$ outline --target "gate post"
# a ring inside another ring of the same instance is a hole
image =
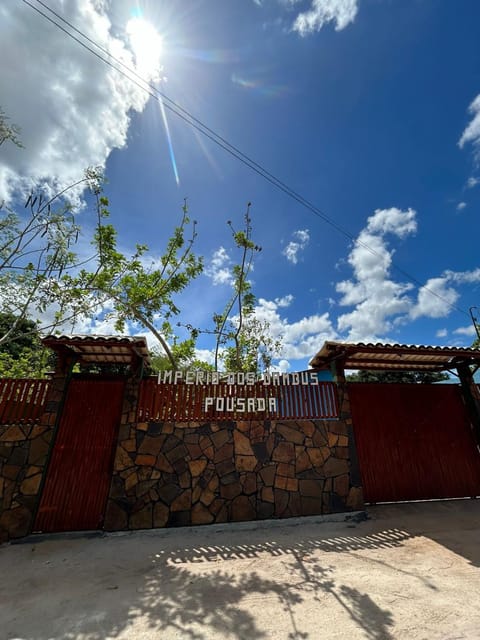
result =
[[[465,403],[473,428],[476,443],[480,446],[480,392],[473,378],[472,372],[468,364],[463,363],[456,366],[459,377]]]
[[[330,363],[330,367],[333,379],[337,387],[339,402],[339,419],[346,424],[348,432],[348,444],[350,464],[350,479],[351,487],[349,497],[347,501],[347,506],[356,510],[364,508],[364,500],[362,482],[357,453],[348,389],[345,376],[344,359],[336,358]]]

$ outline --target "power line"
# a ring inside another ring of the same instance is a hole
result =
[[[32,8],[90,52],[142,89],[157,101],[162,100],[166,108],[195,128],[204,135],[273,184],[292,197],[349,239],[355,241],[355,235],[343,228],[326,214],[259,164],[210,128],[140,75],[133,69],[120,60],[40,0],[35,1],[43,6],[60,20],[112,59],[121,67],[140,80],[142,85],[126,73],[101,56],[33,5],[27,0],[22,1]],[[360,242],[358,242],[375,255],[380,256],[375,250]]]
[[[21,0],[27,5],[103,62],[125,77],[156,100],[163,103],[164,107],[208,138],[253,171],[325,222],[348,239],[377,257],[384,258],[381,254],[339,224],[324,212],[262,166],[201,121],[136,72],[67,20],[41,0],[34,0],[85,40],[90,43],[116,63],[116,65],[93,49],[28,0]],[[468,312],[458,307],[435,291],[422,284],[419,280],[392,260],[391,265],[397,272],[453,309],[468,316]]]

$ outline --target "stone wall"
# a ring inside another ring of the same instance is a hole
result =
[[[138,381],[132,378],[127,381],[104,526],[108,531],[310,515],[361,509],[363,504],[347,395],[339,385],[341,409],[340,420],[283,422],[267,421],[184,423],[135,423]],[[36,424],[0,425],[0,542],[28,535],[32,531],[45,476],[56,423],[69,377],[66,372],[58,372],[52,382],[44,414]]]
[[[116,454],[111,488],[104,524],[106,530],[120,530],[311,515],[361,509],[363,505],[361,490],[352,480],[350,438],[351,426],[344,420],[333,421],[186,423],[134,423],[122,425]]]
[[[351,411],[351,407],[347,384],[343,368],[339,371],[335,370],[335,379],[337,390],[339,406],[339,418],[342,423],[345,424],[348,441],[349,474],[351,488],[349,494],[349,505],[356,509],[363,509],[364,505],[364,499],[361,475],[359,465],[352,418]]]
[[[18,424],[0,425],[0,543],[11,539],[23,537],[32,531],[34,522],[54,428],[65,385],[65,379],[61,377],[52,379],[44,414],[35,424]]]

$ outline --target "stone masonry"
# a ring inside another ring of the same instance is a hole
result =
[[[352,483],[349,442],[350,426],[343,420],[328,421],[266,422],[261,421],[208,423],[129,423],[121,426],[104,526],[108,530],[121,530],[310,515],[359,509],[363,507],[361,489]]]
[[[339,420],[218,422],[186,423],[135,422],[138,380],[130,377],[126,385],[109,495],[103,526],[108,530],[121,530],[310,515],[362,509],[363,501],[346,390],[340,380],[339,391],[341,411]],[[0,543],[27,535],[32,532],[42,489],[55,427],[68,381],[66,371],[58,371],[52,381],[44,415],[34,424],[0,425]]]
[[[35,424],[18,424],[0,425],[0,544],[10,539],[23,537],[32,531],[53,432],[65,385],[65,378],[59,377],[51,381],[49,394],[43,415]]]

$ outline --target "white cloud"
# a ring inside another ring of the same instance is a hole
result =
[[[455,305],[460,296],[454,285],[470,284],[480,282],[480,268],[474,269],[475,270],[459,272],[447,270],[440,276],[429,279],[424,286],[419,289],[417,301],[410,311],[410,317],[413,319],[423,316],[434,318],[446,317],[452,311],[452,305]]]
[[[295,321],[290,321],[281,315],[281,311],[292,302],[293,296],[289,294],[281,298],[270,300],[260,298],[254,310],[255,318],[263,323],[268,322],[268,329],[270,337],[274,340],[281,340],[283,346],[272,366],[272,370],[283,372],[297,368],[291,361],[309,359],[318,351],[326,340],[333,340],[339,338],[332,325],[328,313],[310,315]],[[198,358],[213,364],[214,354],[214,349],[197,349],[196,354]],[[222,362],[222,348],[219,355]],[[233,316],[232,321],[236,322],[237,318]]]
[[[436,335],[437,338],[443,338],[447,337],[448,333],[447,329],[445,328],[437,330]]]
[[[395,208],[382,210],[376,210],[374,214],[368,218],[366,227],[361,231],[347,260],[353,269],[353,278],[337,283],[336,290],[343,295],[338,304],[345,306],[355,307],[351,312],[340,315],[337,320],[338,331],[343,334],[348,333],[347,340],[354,341],[380,341],[392,327],[394,318],[406,314],[412,303],[410,298],[406,295],[412,288],[412,284],[396,282],[391,278],[390,273],[393,252],[384,239],[384,235],[389,234],[403,238],[417,230],[416,213],[413,209],[402,210]]]
[[[214,285],[226,284],[231,285],[233,282],[233,276],[230,267],[231,259],[226,250],[222,245],[213,254],[209,264],[205,267],[204,274],[211,278]]]
[[[214,349],[195,349],[195,355],[197,359],[207,363],[211,365],[213,365],[215,360]]]
[[[0,165],[0,199],[11,197],[15,189],[24,189],[48,180],[54,189],[79,180],[87,166],[103,166],[112,150],[126,146],[131,111],[143,111],[149,95],[119,73],[80,46],[26,5],[19,3],[3,3],[0,9],[0,58],[3,62],[0,83],[1,106],[12,121],[21,127],[21,139],[25,149],[19,149],[8,143],[3,144]],[[148,81],[158,79],[160,71],[160,60],[150,59],[147,67],[126,32],[123,40],[117,33],[113,35],[112,25],[106,12],[107,3],[96,0],[63,0],[60,4],[59,0],[48,4],[126,65],[138,68]],[[134,34],[138,35],[138,25],[135,25]]]
[[[290,364],[288,360],[282,359],[278,362],[277,368],[276,370],[281,373],[286,373],[290,368]]]
[[[281,298],[276,298],[275,300],[275,304],[279,307],[286,307],[290,306],[294,299],[294,297],[291,293]]]
[[[467,188],[473,188],[478,184],[480,183],[480,179],[473,176],[472,176],[468,178],[467,183]]]
[[[336,283],[336,291],[341,294],[339,305],[353,307],[351,311],[337,316],[337,331],[349,341],[382,341],[389,340],[388,333],[399,325],[422,317],[441,318],[449,315],[460,296],[458,289],[461,285],[480,283],[480,267],[467,271],[445,270],[441,275],[429,278],[424,285],[419,287],[415,299],[413,295],[414,285],[408,282],[402,282],[394,280],[391,273],[393,251],[386,242],[385,236],[389,234],[402,239],[416,232],[417,226],[415,210],[409,209],[404,211],[394,208],[383,210],[376,210],[373,216],[369,217],[366,225],[357,238],[347,260],[353,269],[353,278]],[[436,337],[446,337],[446,330],[440,330]]]
[[[358,10],[358,0],[313,0],[309,10],[299,13],[296,18],[293,25],[293,30],[298,32],[302,37],[315,32],[321,31],[322,27],[331,22],[335,24],[335,30],[340,31],[354,21]],[[291,4],[296,4],[296,2],[291,2]]]
[[[260,298],[258,304],[255,308],[255,314],[258,319],[269,322],[271,337],[275,339],[282,338],[283,347],[281,355],[282,359],[294,360],[312,357],[316,353],[326,340],[333,340],[339,337],[333,326],[328,313],[320,314],[314,314],[292,322],[280,315],[279,310],[280,306],[277,302]]]
[[[460,284],[469,284],[473,283],[480,282],[480,267],[470,271],[457,272],[450,270],[446,270],[444,273],[444,277],[448,278],[452,282]]]
[[[461,211],[467,207],[467,203],[462,201],[463,202],[459,202],[456,207],[457,211]]]
[[[480,93],[471,103],[468,109],[469,113],[472,115],[472,119],[463,132],[458,145],[462,148],[465,144],[472,143],[477,149],[478,153],[480,153]]]
[[[67,312],[63,321],[59,324],[55,315],[58,310],[58,305],[49,305],[46,310],[42,312],[32,309],[31,316],[35,318],[38,323],[40,332],[44,335],[51,333],[97,335],[118,335],[119,332],[115,329],[116,316],[113,311],[113,307],[109,302],[97,304],[92,297],[91,302],[91,313],[88,315],[71,315]],[[132,335],[136,333],[133,328],[126,324],[124,335]]]
[[[309,232],[308,228],[307,229],[294,231],[292,235],[294,240],[290,241],[287,245],[282,252],[286,257],[292,264],[298,264],[298,254],[305,249],[309,242],[310,238]]]
[[[453,331],[454,334],[461,335],[470,336],[474,336],[477,334],[473,325],[466,325],[468,326],[459,327]]]
[[[70,333],[105,335],[118,335],[119,332],[115,329],[115,316],[103,318],[96,317],[92,318],[88,317],[78,318],[74,325],[70,327]],[[127,335],[131,335],[133,334],[138,335],[126,324],[125,333]]]
[[[446,317],[451,311],[451,305],[455,305],[459,297],[458,293],[455,289],[448,285],[448,278],[442,277],[435,277],[427,280],[426,284],[419,289],[418,294],[417,301],[410,311],[410,318],[416,319],[422,316],[426,316],[432,318]]]
[[[374,214],[367,219],[367,232],[382,235],[389,233],[393,234],[400,238],[403,238],[410,234],[415,233],[417,229],[416,212],[410,207],[406,212],[394,207],[392,208],[380,210],[380,209],[375,210]]]

